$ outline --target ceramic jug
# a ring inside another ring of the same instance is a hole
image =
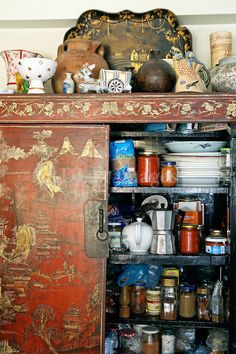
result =
[[[176,76],[174,71],[172,67],[167,61],[160,59],[159,54],[160,56],[160,51],[157,49],[150,51],[150,59],[145,63],[141,66],[137,73],[136,79],[139,91],[150,92],[171,92],[175,85],[176,80]]]
[[[142,218],[136,218],[137,221],[130,224],[124,227],[122,231],[122,235],[123,243],[124,241],[127,245],[130,251],[136,253],[146,253],[149,249],[151,245],[153,235],[153,231],[152,227],[148,224],[144,222],[142,222]]]
[[[94,78],[98,78],[100,69],[108,69],[108,65],[103,57],[104,55],[104,48],[102,44],[98,41],[92,41],[85,38],[81,38],[77,37],[77,38],[68,39],[62,44],[58,47],[57,58],[56,57],[57,64],[57,68],[53,78],[52,79],[52,86],[55,93],[63,93],[63,83],[66,78],[66,73],[68,72],[72,73],[72,76],[80,72],[80,70],[83,64],[95,64],[95,66],[92,73]],[[75,89],[78,93],[78,84]]]
[[[12,91],[15,92],[17,91],[16,68],[16,63],[19,59],[28,58],[41,57],[43,56],[38,53],[37,53],[21,49],[14,49],[10,50],[5,50],[0,53],[5,63],[7,71],[7,89]]]
[[[219,65],[216,65],[211,71],[211,81],[212,89],[213,91],[222,92],[236,92],[236,56],[232,56],[230,57],[224,58],[219,61]]]

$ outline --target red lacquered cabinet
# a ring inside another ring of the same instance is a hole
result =
[[[44,354],[59,353],[104,353],[104,335],[105,273],[107,247],[106,232],[97,233],[105,224],[107,192],[108,160],[108,136],[109,130],[107,126],[81,125],[4,125],[0,126],[0,267],[1,282],[0,303],[0,338],[4,353]]]

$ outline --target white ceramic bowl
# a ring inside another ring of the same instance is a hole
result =
[[[28,93],[45,93],[43,83],[49,80],[54,74],[58,63],[54,60],[46,58],[25,58],[17,61],[16,64],[16,68],[24,80],[30,82],[30,87]]]
[[[227,143],[226,141],[174,141],[163,144],[165,145],[163,146],[171,152],[181,153],[188,152],[216,152],[220,150],[220,148],[225,147]]]

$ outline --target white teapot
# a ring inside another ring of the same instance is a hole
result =
[[[123,242],[127,245],[130,251],[134,253],[146,253],[149,249],[151,245],[153,234],[153,230],[151,226],[144,222],[142,222],[142,218],[137,217],[136,222],[134,222],[124,227],[122,231],[122,238]]]

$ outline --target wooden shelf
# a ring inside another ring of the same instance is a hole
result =
[[[109,191],[111,192],[109,193],[136,193],[151,194],[160,193],[162,194],[167,193],[194,194],[205,193],[220,194],[224,194],[228,193],[228,189],[225,187],[173,187],[169,188],[165,187],[110,187]]]
[[[227,265],[229,260],[229,256],[213,256],[205,254],[195,255],[153,255],[149,253],[145,254],[137,254],[129,252],[125,252],[117,253],[111,252],[109,258],[111,263],[116,264],[139,264],[143,263],[146,264],[169,265],[173,265],[178,266],[176,265],[187,266],[223,266]]]

